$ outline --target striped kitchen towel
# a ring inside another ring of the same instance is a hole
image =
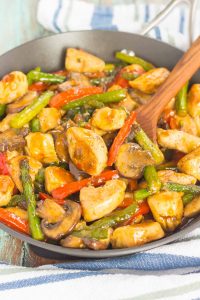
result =
[[[43,266],[36,268],[29,268],[13,266],[0,263],[0,300],[44,299],[53,300],[57,299],[92,300],[153,300],[157,299],[168,300],[182,299],[180,300],[200,299],[200,228],[196,230],[176,242],[145,252],[118,258],[96,259],[79,259],[54,265]],[[94,1],[40,0],[38,8],[38,20],[47,29],[56,32],[71,30],[96,29],[102,29],[119,30],[133,32],[139,32],[144,24],[150,20],[163,6],[154,0],[153,5],[146,1],[112,1],[113,7],[102,1]],[[187,31],[187,9],[182,5],[179,9],[175,9],[169,18],[151,32],[152,36],[183,48],[188,46],[186,37]]]
[[[146,23],[147,23],[159,13],[169,2],[169,0],[118,0],[96,0],[91,1],[87,0],[40,0],[37,15],[39,23],[49,30],[57,33],[75,30],[102,29],[125,31],[128,32],[139,33]],[[170,14],[160,25],[156,27],[150,32],[149,36],[159,39],[174,45],[182,49],[186,49],[189,46],[188,41],[188,26],[189,12],[188,5],[183,3],[174,8]],[[194,36],[200,35],[200,0],[199,1],[195,19],[193,20],[195,29]]]
[[[53,300],[57,299],[90,300],[153,300],[157,299],[166,300],[174,300],[179,299],[183,300],[196,299],[200,299],[200,229],[196,229],[190,234],[174,243],[167,245],[141,253],[118,258],[96,259],[80,259],[54,265],[43,266],[36,268],[27,268],[0,264],[0,299],[4,300],[43,299]]]

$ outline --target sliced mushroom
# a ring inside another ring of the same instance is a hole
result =
[[[17,100],[15,102],[8,105],[6,110],[7,112],[7,114],[11,114],[20,112],[22,110],[27,106],[33,102],[33,101],[37,96],[38,95],[36,91],[28,91],[24,96]]]
[[[133,143],[126,143],[121,146],[118,152],[116,161],[115,165],[118,170],[120,174],[126,177],[134,179],[138,179],[142,177],[143,170],[146,165],[150,165],[155,163],[149,152],[141,149],[137,144]]]
[[[53,223],[49,223],[47,218],[49,217],[45,216],[45,212],[43,209],[43,213],[41,216],[44,217],[41,222],[41,226],[42,230],[46,236],[50,239],[54,240],[58,240],[62,238],[64,236],[70,233],[76,225],[80,219],[81,215],[81,208],[79,204],[75,202],[70,200],[66,200],[64,207],[65,211],[64,215],[62,210],[62,215],[61,219],[57,222]],[[60,206],[60,205],[56,203],[56,205]],[[48,199],[49,200],[53,201],[54,200]],[[40,216],[40,213],[38,212],[39,216]],[[54,207],[55,209],[55,204]]]
[[[46,222],[51,223],[56,223],[62,220],[65,215],[65,209],[60,205],[56,203],[53,199],[48,198],[44,201],[39,201],[37,204],[37,214],[38,214],[40,218],[45,219]]]
[[[81,189],[80,194],[80,200],[82,208],[82,213],[85,221],[88,222],[93,221],[102,217],[112,212],[116,208],[117,208],[124,198],[125,188],[126,190],[126,185],[124,181],[120,180],[111,180],[106,182],[104,186],[96,188],[92,186],[85,187]]]
[[[148,198],[148,203],[149,205],[155,220],[160,223],[163,229],[167,231],[174,231],[176,228],[181,222],[183,214],[183,203],[182,199],[183,193],[167,191],[168,192],[161,192],[153,195]]]
[[[134,247],[139,246],[154,240],[161,239],[165,235],[163,230],[159,223],[157,222],[149,221],[139,224],[129,225],[120,227],[114,230],[114,231],[111,237],[111,243],[113,248],[121,248]]]
[[[16,133],[13,129],[9,129],[2,133],[0,133],[0,152],[3,152],[8,150],[10,151],[23,149],[26,143],[25,144],[25,139],[21,135]]]
[[[60,132],[55,135],[55,149],[58,157],[60,161],[69,163],[69,154],[67,145],[67,141],[66,132]]]

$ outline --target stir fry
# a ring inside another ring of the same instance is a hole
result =
[[[139,57],[117,51],[115,63],[107,63],[97,57],[80,49],[70,48],[66,50],[65,69],[59,71],[48,73],[37,67],[26,74],[20,71],[14,71],[4,76],[0,82],[0,222],[37,240],[61,245],[68,248],[87,248],[95,250],[134,247],[162,238],[178,229],[188,218],[192,218],[200,213],[200,188],[198,184],[200,176],[200,84],[185,84],[177,95],[169,103],[160,117],[157,130],[157,144],[153,143],[136,121],[137,108],[151,100],[151,97],[168,77],[170,71],[164,67],[157,67]]]

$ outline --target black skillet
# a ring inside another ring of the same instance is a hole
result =
[[[10,51],[0,57],[0,78],[4,75],[14,70],[21,70],[25,72],[40,65],[44,71],[52,71],[62,69],[64,65],[65,50],[69,47],[78,47],[90,52],[109,62],[114,60],[114,52],[123,49],[133,50],[136,54],[158,66],[163,66],[171,69],[182,55],[182,51],[165,43],[142,36],[134,34],[120,32],[98,31],[82,31],[78,32],[70,32],[47,37],[29,42]],[[139,247],[120,249],[113,249],[96,251],[85,249],[72,249],[37,241],[25,235],[13,230],[0,223],[0,228],[4,230],[11,235],[24,241],[31,245],[38,254],[48,257],[63,258],[68,255],[69,256],[96,258],[112,257],[126,255],[154,248],[174,241],[196,228],[200,225],[200,216],[190,220],[179,228],[176,232],[160,240],[149,243]],[[200,82],[200,71],[193,78],[193,82]]]

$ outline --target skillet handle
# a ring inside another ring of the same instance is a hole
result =
[[[189,7],[189,25],[188,23],[189,31],[189,37],[188,35],[189,45],[191,45],[194,40],[194,26],[195,22],[194,21],[197,9],[197,4],[198,0],[171,0],[167,6],[152,20],[144,27],[140,33],[141,35],[145,35],[152,29],[156,26],[164,19],[165,19],[174,8],[175,7],[182,3],[186,3]]]

